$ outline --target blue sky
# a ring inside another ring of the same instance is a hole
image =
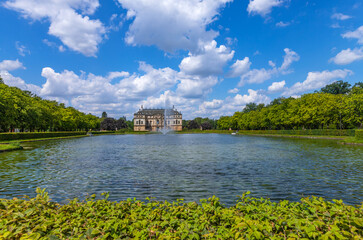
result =
[[[135,111],[142,105],[149,108],[164,107],[166,103],[173,105],[188,119],[198,116],[216,118],[242,110],[248,102],[267,103],[277,97],[297,97],[318,89],[337,80],[343,80],[353,84],[363,80],[363,3],[359,0],[306,1],[286,0],[138,0],[6,0],[0,2],[0,24],[2,31],[0,42],[0,73],[6,84],[29,90],[46,99],[54,99],[87,113],[92,113],[99,116],[104,111],[115,117],[126,116],[130,119]]]

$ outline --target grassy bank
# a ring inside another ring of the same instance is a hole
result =
[[[230,134],[235,131],[223,130],[208,130],[192,129],[185,129],[182,131],[176,132],[174,133],[181,134],[188,134],[209,133],[226,134]]]
[[[25,199],[0,200],[0,239],[299,239],[361,239],[363,235],[363,206],[349,206],[340,201],[329,202],[321,198],[312,197],[304,198],[299,202],[282,201],[277,203],[264,199],[251,198],[246,195],[242,196],[235,206],[227,207],[223,206],[215,196],[206,200],[201,200],[199,204],[195,202],[187,203],[179,201],[173,203],[153,201],[142,202],[130,199],[126,201],[116,202],[107,201],[107,193],[104,199],[100,200],[89,199],[81,202],[75,199],[63,206],[49,201],[48,194],[43,190],[37,189],[38,194],[36,198],[24,200]]]
[[[19,150],[23,148],[21,147],[19,142],[12,142],[14,143],[1,144],[0,142],[0,152],[4,152],[8,151]]]
[[[64,137],[75,136],[86,135],[87,132],[83,131],[77,131],[73,132],[30,132],[10,133],[0,133],[0,141],[4,141],[21,140],[31,139],[50,138]]]

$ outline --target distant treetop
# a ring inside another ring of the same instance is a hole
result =
[[[341,80],[334,82],[331,84],[324,86],[326,87],[321,88],[321,92],[323,93],[338,94],[344,94],[349,93],[351,89],[350,88],[351,86],[352,85],[347,82],[344,82]]]

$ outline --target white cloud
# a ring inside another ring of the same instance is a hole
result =
[[[284,74],[289,72],[288,69],[291,65],[292,63],[300,60],[300,56],[295,52],[289,49],[290,48],[285,48],[284,51],[285,53],[284,60],[279,70]]]
[[[268,92],[272,93],[279,92],[283,90],[284,90],[284,89],[286,82],[284,81],[280,81],[282,82],[273,82],[272,85],[271,84],[268,88]]]
[[[242,60],[236,60],[236,62],[230,67],[231,69],[227,76],[232,78],[240,76],[247,72],[250,68],[251,63],[248,57],[246,57]]]
[[[357,39],[359,44],[363,44],[363,26],[360,26],[359,28],[354,31],[351,31],[346,33],[341,36],[344,38],[350,38]]]
[[[235,94],[239,92],[239,89],[238,88],[235,88],[231,89],[227,92],[230,93]]]
[[[180,82],[177,87],[176,92],[179,96],[181,96],[185,98],[195,99],[204,97],[206,94],[212,91],[212,87],[216,85],[218,82],[218,78],[214,76],[205,77],[193,76],[181,74],[179,74],[177,78],[181,81]]]
[[[33,20],[41,20],[46,19],[51,22],[48,34],[58,37],[68,48],[81,53],[87,56],[95,56],[98,50],[98,46],[101,42],[106,30],[102,23],[98,20],[92,20],[84,14],[93,14],[99,6],[98,0],[66,0],[62,1],[58,0],[8,0],[3,5],[8,8],[20,12],[25,18],[29,18]]]
[[[121,72],[111,72],[109,73],[107,78],[111,80],[115,79],[116,78],[121,78],[128,77],[131,75],[127,72],[123,71]]]
[[[277,73],[277,68],[269,69],[261,68],[263,69],[253,69],[242,75],[241,78],[240,82],[238,84],[239,88],[247,83],[251,84],[256,83],[254,84],[262,83],[267,80],[269,80],[272,76],[272,75]]]
[[[205,44],[197,54],[189,53],[189,56],[183,59],[180,64],[179,67],[181,71],[187,74],[192,75],[206,76],[222,74],[223,72],[223,68],[227,62],[231,60],[234,55],[234,51],[231,51],[223,45],[217,48],[217,42],[213,40],[209,43]]]
[[[242,95],[238,94],[234,97],[231,103],[232,105],[237,106],[244,106],[248,103],[254,102],[255,103],[268,103],[271,101],[269,97],[257,91],[250,89],[248,91],[248,95],[246,94]]]
[[[346,20],[352,18],[351,16],[342,14],[343,13],[336,13],[331,16],[332,19],[341,20]]]
[[[176,84],[177,83],[176,72],[170,68],[156,69],[140,61],[140,70],[146,72],[142,76],[135,74],[127,77],[128,73],[124,72],[113,72],[109,73],[108,77],[97,76],[90,74],[86,77],[80,76],[71,71],[66,70],[61,73],[56,73],[52,68],[44,68],[41,75],[47,79],[41,91],[41,96],[68,98],[72,98],[78,96],[82,96],[81,99],[94,102],[107,100],[116,102],[122,99],[136,100],[140,100],[144,98],[161,92]],[[110,81],[116,77],[125,77],[115,84],[111,84]]]
[[[272,61],[271,60],[268,62],[269,66],[271,66],[273,68],[277,67],[276,66],[276,64]]]
[[[1,62],[0,63],[0,71],[11,71],[19,69],[25,69],[25,68],[21,62],[17,59],[18,60],[4,60]]]
[[[307,77],[305,81],[296,83],[291,87],[284,91],[282,95],[287,96],[295,95],[303,93],[309,91],[319,89],[336,80],[340,79],[344,79],[349,75],[353,74],[353,72],[349,70],[346,69],[344,70],[325,71],[321,72],[309,72]]]
[[[282,64],[278,69],[275,65],[276,64],[271,61],[269,61],[269,65],[273,68],[267,69],[263,68],[259,69],[254,69],[250,70],[246,73],[244,73],[241,77],[241,79],[237,86],[241,87],[247,83],[251,84],[256,83],[262,83],[270,79],[274,76],[278,76],[280,74],[288,74],[292,72],[290,68],[291,64],[296,61],[300,59],[299,55],[295,52],[287,48],[284,49],[285,54],[284,56],[284,60]]]
[[[20,44],[21,43],[17,41],[15,44],[16,49],[18,50],[18,54],[22,56],[25,56],[26,54],[30,54],[30,52],[24,45]]]
[[[346,65],[351,63],[355,61],[362,60],[363,58],[363,47],[359,48],[355,48],[352,50],[349,48],[338,53],[335,57],[330,59],[331,62],[332,60],[335,64],[342,65]]]
[[[145,46],[155,45],[159,48],[167,52],[173,52],[180,49],[188,50],[194,53],[198,48],[200,42],[210,42],[219,34],[215,31],[205,29],[209,24],[216,20],[219,14],[219,10],[232,0],[187,0],[181,1],[159,0],[117,0],[127,11],[127,18],[133,20],[126,35],[125,42],[131,45],[147,45]]]
[[[18,77],[15,77],[7,71],[5,70],[0,70],[0,75],[3,79],[4,83],[8,85],[9,86],[17,87],[23,90],[31,91],[32,93],[39,94],[41,88],[38,86],[31,84],[26,84],[25,81]]]
[[[200,108],[208,110],[209,110],[213,109],[212,110],[221,108],[224,102],[225,101],[221,100],[213,99],[212,101],[208,101],[202,102],[204,103],[200,105]]]
[[[292,24],[289,22],[285,22],[281,21],[275,24],[277,25],[275,26],[280,27],[286,27]]]
[[[265,16],[271,12],[273,7],[277,7],[281,6],[284,2],[283,0],[250,0],[247,10],[249,13],[250,14],[258,14],[262,16]]]

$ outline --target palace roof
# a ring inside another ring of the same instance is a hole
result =
[[[144,115],[149,116],[156,115],[161,114],[159,115],[164,115],[165,111],[165,109],[140,109],[139,111],[134,114],[137,115]],[[180,115],[182,114],[175,109],[166,109],[169,116],[170,115]]]

